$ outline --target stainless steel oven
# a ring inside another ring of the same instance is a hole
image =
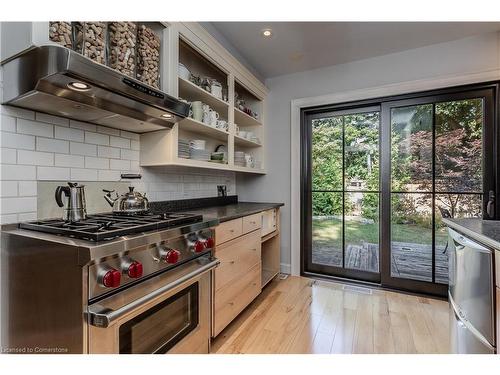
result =
[[[177,353],[208,353],[210,342],[211,270],[217,266],[218,261],[207,254],[182,265],[171,271],[159,275],[88,306],[89,332],[89,353],[122,353],[126,354]]]

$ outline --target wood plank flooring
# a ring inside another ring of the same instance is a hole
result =
[[[449,353],[448,320],[448,303],[444,301],[392,292],[371,289],[346,286],[336,283],[289,276],[286,280],[273,280],[249,307],[242,312],[212,343],[212,353],[224,354],[247,353],[261,354],[306,353]]]

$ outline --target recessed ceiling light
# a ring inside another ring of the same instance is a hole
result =
[[[161,115],[163,116],[162,117],[169,119],[173,118],[172,117],[172,114],[166,113]]]
[[[265,29],[261,31],[262,36],[266,38],[270,38],[273,34],[273,33],[271,29]]]
[[[71,82],[67,84],[69,88],[78,91],[86,91],[90,89],[91,87],[91,86],[85,83],[81,82]]]

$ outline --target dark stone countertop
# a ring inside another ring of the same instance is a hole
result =
[[[500,221],[488,220],[484,220],[477,218],[468,218],[466,219],[443,219],[443,222],[450,227],[475,240],[487,246],[489,246],[497,250],[500,250]]]
[[[180,212],[187,212],[191,213],[202,214],[205,220],[215,218],[222,222],[223,222],[258,213],[266,210],[284,206],[284,203],[268,203],[246,202],[240,202],[232,204],[184,210]]]

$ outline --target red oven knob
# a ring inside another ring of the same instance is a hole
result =
[[[167,251],[163,258],[163,260],[167,263],[174,264],[178,262],[180,255],[180,251],[179,251],[175,249],[171,249]]]
[[[137,261],[133,261],[129,266],[127,270],[127,273],[128,277],[133,278],[138,278],[142,277],[143,273],[143,264]]]
[[[205,247],[208,249],[210,249],[214,247],[215,243],[214,239],[211,237],[210,237],[205,240]]]
[[[197,253],[201,252],[205,250],[205,246],[204,242],[198,240],[198,241],[195,242],[193,246],[195,252]]]
[[[121,274],[118,270],[114,269],[110,269],[103,275],[102,280],[102,284],[104,287],[113,288],[118,287],[120,284]]]

